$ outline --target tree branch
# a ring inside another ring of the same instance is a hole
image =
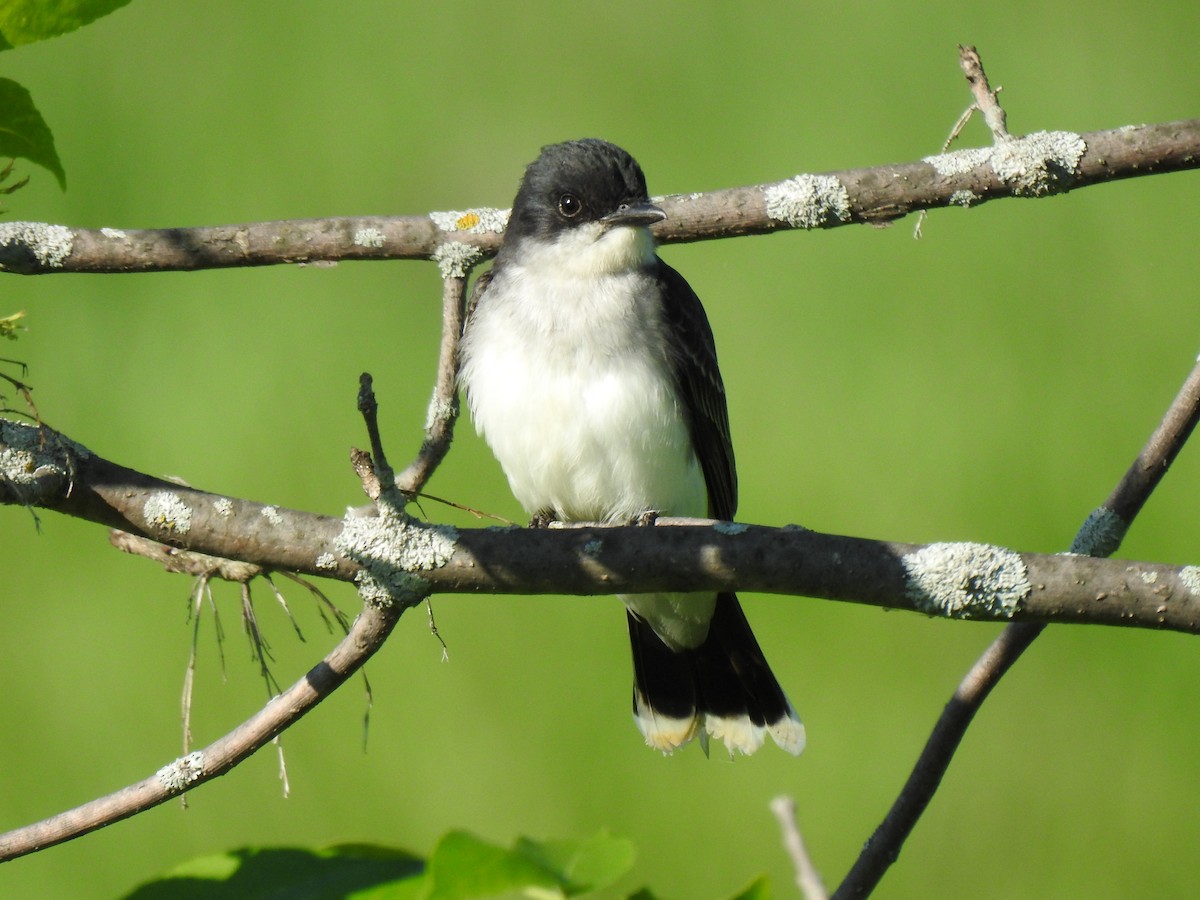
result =
[[[386,639],[399,618],[401,607],[366,606],[354,623],[348,635],[315,667],[246,722],[224,737],[161,768],[157,773],[135,784],[35,824],[0,834],[0,863],[78,837],[162,803],[222,775],[295,722],[333,692],[374,654]]]
[[[868,897],[899,855],[900,850],[936,791],[971,721],[993,688],[1046,626],[1042,623],[1027,621],[1010,624],[971,668],[944,709],[900,794],[833,896],[837,898]],[[1072,552],[1096,559],[1117,551],[1124,534],[1193,431],[1200,414],[1200,365],[1198,361],[1144,448],[1104,504],[1088,516],[1072,544]],[[1154,577],[1144,572],[1141,577]]]
[[[47,508],[144,536],[174,547],[280,570],[353,582],[361,587],[420,584],[421,592],[588,595],[676,590],[746,590],[840,600],[947,617],[983,620],[1105,624],[1200,633],[1200,567],[1013,552],[985,544],[959,543],[911,544],[816,533],[793,525],[781,528],[663,517],[652,528],[591,525],[544,529],[491,528],[458,530],[401,517],[352,514],[335,518],[217,495],[157,479],[107,461],[45,427],[0,420],[0,501]]]
[[[802,174],[779,182],[658,198],[668,218],[653,229],[660,243],[688,242],[803,228],[830,228],[853,223],[880,224],[919,210],[951,206],[970,206],[1005,197],[1040,197],[1113,180],[1200,168],[1200,118],[1172,123],[1132,126],[1087,133],[1041,132],[1003,142],[993,147],[953,151],[904,164],[845,170],[820,175]],[[23,222],[0,224],[0,270],[24,275],[69,272],[113,273],[180,270],[372,259],[437,259],[446,271],[467,267],[497,251],[509,211],[482,208],[414,216],[341,217],[208,227],[139,230],[121,229],[74,229],[59,225]]]

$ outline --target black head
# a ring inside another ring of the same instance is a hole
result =
[[[548,238],[564,230],[593,222],[602,222],[607,225],[649,225],[666,217],[662,212],[650,204],[644,176],[637,162],[623,149],[599,139],[584,139],[545,146],[537,159],[528,166],[514,203],[506,234],[506,243],[529,237]]]

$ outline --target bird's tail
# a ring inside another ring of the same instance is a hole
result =
[[[648,623],[630,611],[628,617],[635,676],[633,699],[634,719],[649,746],[669,753],[698,736],[706,753],[709,736],[723,742],[729,751],[751,754],[763,744],[768,733],[780,748],[797,755],[805,746],[805,729],[777,682],[733,593],[719,593],[706,640],[696,648],[674,650],[662,641]]]

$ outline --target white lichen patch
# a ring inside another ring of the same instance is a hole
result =
[[[1086,144],[1080,135],[1068,132],[1037,132],[1018,139],[1000,142],[992,149],[991,164],[998,177],[1010,187],[1017,196],[1040,196],[1068,188],[1078,175],[1078,164],[1086,150]]]
[[[457,415],[458,411],[456,405],[441,396],[435,387],[428,406],[425,427],[427,433],[432,431],[435,425],[453,420]]]
[[[222,518],[228,518],[232,516],[233,512],[233,503],[231,499],[225,497],[221,497],[214,501],[213,506],[215,512]]]
[[[314,563],[315,567],[320,570],[333,570],[337,568],[337,559],[334,554],[327,552],[322,552],[316,559]]]
[[[1190,593],[1194,595],[1200,595],[1200,567],[1196,566],[1184,566],[1179,573],[1179,580]]]
[[[353,243],[357,246],[376,248],[384,247],[385,237],[383,233],[380,229],[372,227],[357,229],[352,238]]]
[[[433,570],[447,563],[454,552],[458,531],[450,526],[425,524],[403,516],[356,517],[347,515],[336,543],[339,554],[359,563],[362,567],[356,578],[360,595],[367,602],[382,606],[390,606],[397,602],[409,605],[419,600],[427,593],[425,580],[416,573]]]
[[[719,533],[725,535],[736,535],[744,533],[750,528],[747,524],[740,523],[720,521],[714,523],[712,528]]]
[[[124,240],[128,237],[125,231],[118,229],[104,227],[100,229],[100,233],[105,237],[114,240]]]
[[[954,191],[950,196],[949,201],[951,205],[958,205],[967,208],[982,198],[970,190],[963,189]]]
[[[506,229],[511,212],[511,209],[481,208],[473,208],[463,211],[436,211],[429,214],[430,218],[439,229],[446,232],[464,232],[476,234],[501,233]]]
[[[74,232],[63,226],[29,222],[0,223],[0,246],[7,246],[14,243],[23,245],[31,251],[39,264],[53,268],[60,268],[73,250]]]
[[[844,185],[835,176],[802,174],[787,180],[766,186],[763,190],[767,214],[772,219],[785,222],[794,227],[809,229],[850,220],[850,199]]]
[[[173,791],[183,790],[195,782],[204,774],[205,766],[205,758],[202,752],[195,751],[159,769],[156,776],[161,784],[167,789]]]
[[[150,495],[144,504],[143,513],[147,524],[155,529],[181,535],[186,533],[190,530],[192,511],[176,493],[165,491],[159,491]]]
[[[260,515],[268,521],[272,525],[277,526],[281,524],[283,520],[280,515],[277,507],[268,505],[263,507],[260,511]]]
[[[1109,556],[1118,549],[1124,538],[1129,524],[1107,507],[1099,507],[1090,513],[1076,535],[1068,552],[1072,554],[1104,558]]]
[[[26,449],[4,446],[0,451],[0,479],[15,484],[30,484],[35,481],[38,468],[38,462],[35,454]]]
[[[924,157],[923,161],[931,165],[940,177],[952,177],[965,174],[989,162],[993,151],[992,148],[967,148],[931,156]]]
[[[459,241],[448,241],[439,245],[435,250],[433,258],[438,264],[441,274],[443,278],[465,278],[473,265],[481,258],[482,254],[478,248]]]
[[[1031,590],[1026,566],[1018,554],[992,545],[962,542],[931,544],[903,557],[901,561],[906,571],[906,594],[918,609],[933,614],[955,618],[1011,618]]]

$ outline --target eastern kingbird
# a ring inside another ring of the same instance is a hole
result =
[[[724,391],[711,330],[700,301],[683,277],[657,257],[649,227],[667,216],[650,202],[643,172],[628,152],[602,140],[586,139],[547,146],[525,172],[498,255],[473,292],[462,344],[460,378],[475,425],[499,460],[517,500],[537,519],[626,523],[650,514],[732,519],[737,507],[736,475]],[[749,755],[761,746],[767,733],[786,751],[799,754],[805,743],[804,728],[769,667],[733,592],[624,595],[635,674],[633,705],[636,723],[650,746],[669,753],[698,735],[706,751],[709,736]]]

